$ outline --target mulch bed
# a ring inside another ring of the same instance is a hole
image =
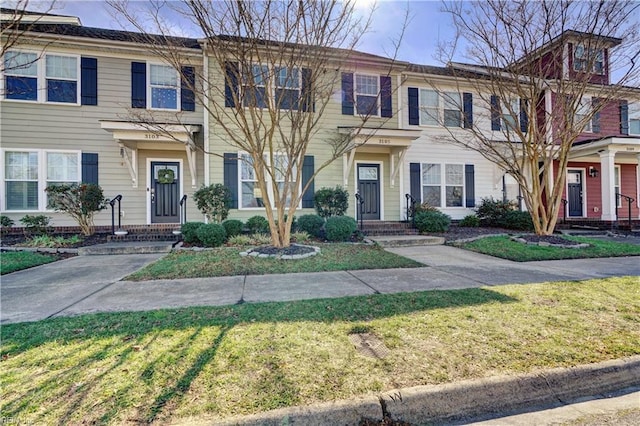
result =
[[[563,238],[558,236],[552,235],[547,236],[529,235],[521,235],[518,237],[522,239],[529,243],[546,243],[552,245],[577,246],[581,244],[581,243]]]
[[[101,234],[96,234],[89,236],[81,236],[82,240],[78,243],[66,246],[64,248],[76,248],[106,243],[108,234],[103,233]],[[20,246],[29,240],[29,237],[23,234],[9,234],[11,235],[2,236],[0,245],[5,247],[16,246]],[[59,237],[68,238],[73,236],[75,234],[54,234],[56,233],[48,235],[52,237]]]

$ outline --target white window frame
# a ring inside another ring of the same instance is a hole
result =
[[[264,88],[265,94],[265,107],[256,106],[256,108],[266,108],[267,106],[276,107],[276,94],[277,90],[295,90],[299,93],[297,98],[299,102],[302,92],[302,68],[298,67],[282,66],[270,68],[268,64],[252,63],[250,72],[253,73],[253,67],[261,67],[262,70],[266,70],[267,78],[260,84],[253,82],[253,89]],[[297,86],[280,85],[280,77],[279,72],[282,70],[288,70],[290,69],[295,70],[297,74]],[[245,83],[246,79],[247,71],[241,72],[241,80],[240,87],[242,91],[243,107],[248,108],[245,102],[246,94],[251,86]],[[286,111],[290,110],[297,111],[297,104],[295,108],[278,108]]]
[[[354,93],[354,111],[356,115],[363,115],[365,114],[358,111],[358,96],[371,97],[375,97],[376,107],[375,111],[371,112],[370,116],[374,117],[378,117],[381,115],[380,110],[381,106],[380,91],[380,77],[379,75],[360,73],[354,73],[354,88],[353,86]],[[358,92],[358,77],[365,78],[363,77],[375,79],[376,83],[376,93],[374,94],[362,92]]]
[[[509,99],[500,99],[500,120],[501,128],[505,131],[516,131],[520,127],[519,120],[520,103],[520,99],[516,98],[511,98]],[[513,125],[508,121],[513,120]]]
[[[592,101],[590,99],[583,97],[579,102],[576,109],[574,117],[574,125],[581,120],[587,115],[591,114],[592,105]],[[587,120],[585,127],[581,131],[581,133],[592,133],[592,124],[593,118]]]
[[[440,187],[440,205],[436,206],[431,206],[443,209],[465,209],[466,191],[466,175],[465,164],[459,163],[433,163],[420,163],[420,192],[421,202],[424,203],[424,193],[423,189],[425,186],[436,187]],[[424,165],[438,165],[440,168],[440,184],[425,184],[423,178]],[[447,206],[447,186],[462,186],[461,202],[461,206]],[[447,176],[446,172],[447,166],[454,166],[461,167],[462,171],[462,184],[450,184],[447,180]]]
[[[427,88],[419,88],[418,92],[419,102],[418,100],[419,110],[419,122],[421,126],[434,127],[463,128],[463,124],[464,117],[462,93],[451,91],[445,91],[441,92]],[[459,121],[456,126],[446,126],[446,111],[456,111],[459,115]],[[429,105],[425,104],[426,93],[435,94],[435,105]],[[458,103],[455,109],[447,108],[447,106],[455,105],[452,100],[453,96],[458,97]],[[425,123],[427,116],[430,122]]]
[[[146,87],[147,109],[161,111],[181,111],[181,73],[169,64],[158,62],[146,62]],[[176,75],[176,108],[157,108],[153,107],[152,89],[155,87],[171,88],[171,86],[167,86],[151,85],[151,66],[160,66],[172,69]]]
[[[0,190],[0,198],[2,202],[0,209],[7,212],[16,213],[45,212],[51,212],[55,210],[47,208],[47,199],[45,189],[49,181],[48,177],[47,162],[47,154],[52,153],[74,154],[77,155],[77,181],[63,181],[66,183],[80,183],[82,178],[82,160],[81,151],[75,150],[33,149],[5,148],[0,151],[0,161],[2,165],[2,170]],[[38,161],[37,172],[38,170],[38,206],[36,210],[31,209],[7,210],[6,183],[5,157],[7,152],[36,152]]]
[[[589,48],[581,44],[575,44],[573,51],[573,69],[577,72],[592,72],[599,75],[604,75],[605,71],[604,50],[603,48]],[[579,48],[582,52],[582,56],[578,56]],[[577,64],[581,64],[579,68]],[[588,69],[590,64],[592,66]]]
[[[614,194],[618,194],[618,193],[622,194],[621,189],[621,166],[619,165],[614,165]],[[622,197],[617,197],[619,196],[615,195],[616,199],[616,207],[618,208],[622,207]]]
[[[238,210],[244,210],[263,211],[266,207],[255,207],[249,206],[245,207],[243,204],[242,182],[258,182],[254,167],[254,179],[252,180],[242,178],[242,163],[246,161],[242,157],[247,157],[251,158],[251,155],[247,152],[241,150],[238,154],[238,195],[237,193],[238,201]],[[271,207],[275,209],[275,202],[271,178],[267,173],[265,177],[267,190],[269,198],[271,201]],[[267,168],[270,164],[269,155],[266,152],[264,155]],[[283,153],[274,153],[274,157],[283,156],[287,155]],[[285,179],[277,179],[276,175],[276,183],[283,183]],[[296,207],[296,210],[301,209],[301,199]],[[301,181],[298,185],[300,192],[301,188]],[[254,186],[254,196],[255,194],[255,188]],[[265,197],[263,196],[263,202]]]
[[[37,91],[36,100],[14,99],[7,98],[6,94],[2,97],[2,101],[28,103],[42,103],[58,105],[77,106],[81,106],[81,56],[76,54],[62,53],[54,51],[49,51],[44,53],[36,51],[24,49],[10,49],[5,54],[12,52],[31,54],[35,54],[36,58],[35,63],[37,71],[36,77],[37,81]],[[76,102],[69,102],[47,101],[47,94],[48,91],[46,69],[46,60],[47,56],[57,56],[74,58],[76,62],[76,79],[66,78],[51,78],[57,80],[76,81]],[[19,76],[21,75],[12,74],[9,69],[0,74],[0,91],[5,94],[6,76]],[[2,56],[2,62],[6,58]]]
[[[629,135],[640,135],[640,102],[635,102],[631,103],[628,103],[628,123]],[[638,132],[636,133],[632,132],[632,128],[631,123],[633,121],[638,121]]]

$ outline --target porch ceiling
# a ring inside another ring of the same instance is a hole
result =
[[[597,157],[604,152],[612,152],[616,154],[617,159],[627,159],[633,162],[637,161],[640,154],[640,137],[611,137],[575,146],[571,149],[569,156],[570,160],[586,159],[589,157]]]

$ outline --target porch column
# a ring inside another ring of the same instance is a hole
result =
[[[599,153],[600,157],[601,177],[601,191],[602,209],[601,220],[606,221],[614,221],[616,218],[616,198],[614,184],[614,169],[615,151],[609,150],[605,150]]]

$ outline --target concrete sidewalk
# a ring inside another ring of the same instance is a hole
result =
[[[220,306],[244,302],[248,303],[298,300],[362,295],[466,288],[507,284],[598,278],[615,276],[638,275],[640,284],[640,257],[607,258],[519,263],[475,253],[448,246],[396,247],[388,250],[425,264],[423,268],[241,276],[134,282],[119,281],[124,277],[158,258],[163,254],[92,256],[81,256],[2,276],[1,309],[0,318],[2,323],[34,321],[57,316],[64,316],[95,312],[134,311],[191,306]]]

